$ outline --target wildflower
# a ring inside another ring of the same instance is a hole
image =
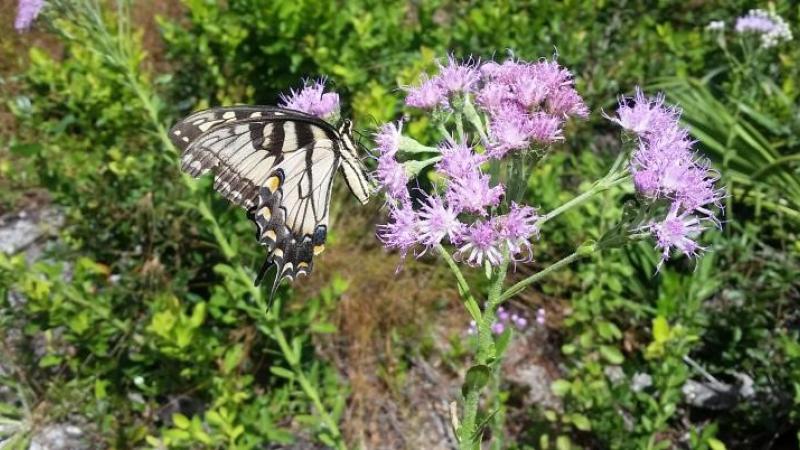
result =
[[[510,313],[506,311],[504,307],[502,307],[502,306],[498,308],[497,313],[497,317],[498,321],[503,322],[507,322],[510,318],[511,317]]]
[[[584,118],[588,116],[589,111],[583,100],[574,88],[567,86],[553,91],[547,98],[547,111],[552,115],[566,118],[570,116]]]
[[[546,321],[546,312],[544,308],[539,308],[536,313],[536,322],[540,325],[544,325]]]
[[[490,177],[479,172],[469,175],[469,176],[450,180],[445,196],[448,203],[458,212],[469,212],[480,215],[487,215],[486,208],[490,206],[497,206],[504,193],[504,188],[502,185],[490,186]]]
[[[539,112],[534,114],[531,118],[530,121],[531,138],[538,143],[547,145],[563,139],[562,132],[562,127],[563,121],[557,117],[546,113]]]
[[[378,226],[378,237],[387,248],[399,250],[403,259],[407,255],[408,251],[417,244],[417,217],[410,205],[402,205],[399,207],[391,207],[389,217],[391,222]]]
[[[724,21],[720,20],[717,20],[709,22],[705,28],[708,31],[717,32],[721,32],[725,30],[726,25]]]
[[[518,330],[523,330],[527,325],[527,318],[526,320],[523,316],[516,314],[512,314],[511,317],[511,322],[515,325]]]
[[[439,147],[442,156],[442,160],[436,164],[436,170],[453,179],[457,179],[472,176],[479,170],[480,165],[487,160],[485,156],[475,153],[466,143],[457,143],[449,141]]]
[[[457,219],[457,215],[450,206],[446,206],[441,197],[435,196],[428,196],[423,206],[417,214],[418,218],[418,242],[429,248],[438,245],[446,236],[453,242],[459,234],[460,235],[464,225]]]
[[[44,5],[44,0],[19,0],[15,22],[14,26],[18,33],[28,30],[40,13]]]
[[[793,39],[792,33],[788,24],[783,18],[774,13],[759,9],[754,9],[749,11],[747,15],[737,18],[734,28],[735,32],[739,34],[752,33],[760,36],[761,44],[761,48],[767,49],[775,46],[782,42],[787,42]]]
[[[538,217],[533,208],[512,203],[509,213],[494,219],[500,238],[505,241],[512,256],[519,253],[524,249],[530,250],[530,246],[529,241],[532,236],[538,236],[538,228],[536,224]]]
[[[447,91],[443,89],[436,79],[432,79],[424,77],[420,86],[408,88],[405,103],[408,106],[424,109],[432,109],[446,105],[447,97]]]
[[[616,117],[605,116],[628,131],[645,138],[654,135],[658,135],[677,122],[679,115],[676,110],[664,106],[664,95],[660,94],[654,98],[647,98],[641,90],[637,87],[635,96],[631,99],[621,97]]]
[[[476,335],[477,333],[477,324],[475,320],[471,320],[468,328],[467,333],[469,335]]]
[[[661,259],[659,266],[668,259],[674,248],[688,257],[696,256],[699,251],[704,250],[694,239],[698,235],[705,229],[700,219],[686,211],[680,212],[680,203],[674,203],[666,217],[662,222],[653,222],[645,227],[656,239],[656,248],[661,250]]]
[[[494,266],[499,265],[502,261],[502,253],[500,247],[502,243],[501,238],[496,231],[491,222],[479,220],[467,228],[460,238],[462,244],[457,253],[460,257],[466,257],[465,261],[469,264],[475,266],[481,266],[485,261]]]
[[[497,335],[502,334],[505,330],[505,324],[502,322],[498,322],[493,323],[491,327],[491,331],[492,333]]]
[[[478,105],[491,114],[499,110],[505,103],[509,103],[514,101],[513,95],[507,85],[495,82],[485,83],[476,96],[476,101]]]
[[[480,79],[480,74],[471,60],[466,63],[459,64],[453,56],[448,56],[448,66],[439,65],[440,73],[434,80],[442,90],[448,94],[472,92]]]
[[[391,154],[393,157],[399,149],[400,141],[402,134],[402,122],[395,123],[391,122],[381,126],[375,136],[375,141],[377,145],[377,149],[380,154]]]
[[[404,167],[390,154],[379,155],[377,168],[374,175],[377,182],[384,188],[387,195],[390,199],[396,202],[406,203],[411,200],[407,187],[409,181]]]
[[[407,187],[409,180],[405,169],[401,163],[397,161],[395,156],[399,148],[399,142],[402,128],[401,124],[387,123],[380,127],[379,131],[375,134],[375,140],[378,145],[377,148],[379,154],[377,168],[374,175],[376,180],[385,190],[390,199],[396,202],[402,202],[406,203],[410,201],[410,196]]]
[[[337,116],[339,112],[339,95],[334,92],[324,93],[326,79],[322,78],[311,83],[306,82],[303,88],[298,91],[291,89],[289,96],[281,94],[281,106],[289,109],[293,109],[302,112],[321,118],[329,120]]]
[[[529,115],[520,108],[515,105],[506,104],[502,106],[493,116],[490,125],[490,133],[494,144],[490,150],[490,155],[495,158],[499,159],[506,155],[510,150],[521,150],[526,149],[530,146],[534,136],[534,124]]]

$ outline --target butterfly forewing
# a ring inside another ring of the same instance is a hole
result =
[[[263,270],[274,263],[278,272],[273,290],[282,278],[294,279],[297,275],[311,273],[313,256],[323,251],[327,233],[329,205],[333,178],[341,162],[341,139],[338,132],[326,122],[301,112],[266,106],[240,106],[211,109],[195,113],[176,124],[170,132],[171,140],[182,150],[181,169],[195,177],[211,172],[214,176],[214,188],[230,201],[247,209],[257,228],[257,240],[268,248],[269,254],[258,280],[263,276]]]

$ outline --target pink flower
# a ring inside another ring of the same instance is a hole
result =
[[[430,79],[424,76],[420,86],[408,88],[405,103],[406,105],[422,109],[432,109],[443,106],[447,104],[447,91],[443,89],[436,79]]]
[[[480,73],[476,68],[474,63],[470,60],[465,63],[459,63],[452,55],[448,57],[448,62],[447,66],[439,65],[439,75],[433,79],[443,91],[449,94],[458,93],[458,92],[465,93],[472,92],[480,79]]]
[[[446,236],[453,242],[461,233],[465,226],[457,219],[457,214],[450,206],[446,206],[442,198],[437,196],[427,196],[424,204],[417,214],[418,220],[418,233],[417,241],[428,248],[433,247],[441,243]]]
[[[502,185],[490,186],[490,176],[477,173],[463,178],[452,179],[449,184],[445,195],[447,202],[458,212],[470,212],[476,214],[485,216],[487,212],[485,208],[498,205],[504,193],[504,188]]]
[[[453,179],[470,177],[479,172],[480,166],[486,160],[486,156],[475,153],[466,143],[458,143],[447,141],[438,148],[441,152],[442,160],[436,164],[436,170]]]
[[[485,261],[494,266],[501,264],[502,260],[502,253],[500,247],[502,244],[502,240],[491,222],[478,220],[467,229],[461,237],[462,244],[458,250],[457,255],[465,260],[469,265],[476,266],[481,266]]]
[[[666,218],[660,222],[654,222],[644,228],[653,234],[656,239],[656,247],[662,250],[661,260],[659,264],[659,267],[668,259],[673,249],[678,250],[686,256],[691,257],[696,256],[698,252],[704,250],[696,241],[696,236],[706,229],[700,220],[686,211],[679,213],[681,207],[676,202],[671,208]]]
[[[44,5],[44,0],[19,0],[15,22],[14,26],[18,33],[29,29],[42,10]]]
[[[399,250],[403,258],[407,255],[408,251],[416,245],[417,241],[417,218],[415,213],[408,204],[397,208],[393,207],[390,210],[390,221],[389,223],[378,226],[378,237],[386,248]]]
[[[334,92],[324,93],[326,79],[322,78],[310,83],[306,81],[304,87],[298,91],[291,89],[289,96],[280,94],[281,102],[280,106],[290,109],[297,110],[320,118],[327,119],[338,115],[339,109],[339,95]]]

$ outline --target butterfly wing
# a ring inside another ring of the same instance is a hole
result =
[[[277,269],[274,291],[281,279],[311,273],[313,256],[323,251],[327,233],[329,205],[333,178],[340,163],[339,135],[328,123],[299,112],[278,108],[245,106],[213,109],[193,114],[175,125],[170,132],[171,139],[182,150],[181,169],[196,178],[210,172],[214,174],[214,188],[230,201],[248,210],[248,217],[256,223],[258,241],[268,249],[268,256],[257,279],[257,285],[268,268],[274,264]]]

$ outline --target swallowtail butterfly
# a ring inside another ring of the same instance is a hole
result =
[[[214,188],[229,201],[246,209],[249,217],[255,224],[257,240],[266,247],[268,253],[255,281],[258,286],[272,264],[277,268],[271,299],[282,279],[294,280],[298,275],[311,273],[314,257],[323,251],[328,229],[328,218],[333,179],[338,169],[342,171],[345,181],[353,195],[364,205],[368,200],[371,188],[354,145],[351,122],[347,120],[337,129],[326,121],[299,111],[269,106],[235,106],[214,108],[197,112],[178,122],[169,132],[172,142],[182,150],[181,169],[196,178],[210,172],[214,175]]]

